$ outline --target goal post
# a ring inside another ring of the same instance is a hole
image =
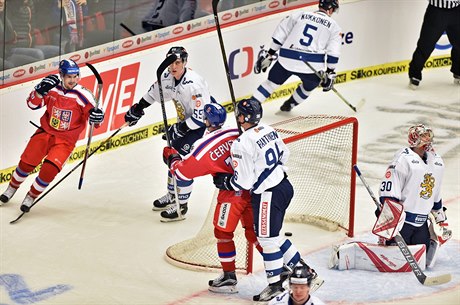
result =
[[[290,151],[290,156],[286,165],[288,169],[288,177],[294,188],[294,196],[285,214],[285,222],[296,222],[314,225],[330,231],[343,230],[349,237],[353,237],[354,231],[355,191],[356,184],[353,166],[357,161],[358,122],[356,118],[352,117],[321,115],[297,116],[271,125],[287,145]],[[218,258],[216,241],[214,237],[213,216],[215,207],[217,203],[217,189],[210,209],[202,227],[195,237],[170,246],[166,252],[166,259],[171,263],[187,269],[210,270],[221,270],[221,266]],[[248,244],[245,238],[244,232],[240,224],[235,232],[234,240],[237,249],[236,260],[237,270],[248,273],[252,272],[252,266],[253,246]]]

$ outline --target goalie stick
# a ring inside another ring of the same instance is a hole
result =
[[[420,283],[426,286],[431,286],[443,284],[451,281],[451,274],[447,274],[435,276],[428,276],[423,272],[415,259],[409,249],[406,243],[399,233],[394,236],[394,238],[398,247]],[[381,209],[381,205],[380,205],[366,180],[362,175],[359,169],[356,164],[353,167],[358,176],[367,190],[369,194],[378,208]]]
[[[161,80],[163,72],[167,69],[168,66],[175,62],[179,58],[175,54],[171,54],[162,62],[158,68],[156,73],[159,89],[159,94],[164,126],[165,126],[165,133],[168,147],[172,147],[171,142],[170,136],[168,132],[168,128],[166,112],[162,85]],[[177,192],[177,183],[176,178],[173,174],[172,177],[174,188],[174,194],[176,199],[176,206],[177,212],[179,219],[177,220],[184,220],[185,218],[181,212],[178,193]]]
[[[332,86],[332,89],[335,94],[348,106],[355,112],[362,107],[365,102],[364,98],[360,101],[356,107],[354,106],[349,102]],[[321,80],[324,78],[316,69],[314,69],[308,61],[303,61]]]
[[[79,181],[78,188],[80,190],[82,186],[85,171],[91,143],[92,137],[93,136],[94,124],[90,122],[90,127],[87,144],[85,151],[84,159]],[[86,63],[87,67],[88,66],[95,76],[97,80],[98,85],[97,87],[95,108],[98,108],[103,85],[103,82],[101,77],[97,70],[96,70],[94,66],[89,63]]]
[[[75,166],[64,176],[50,188],[44,193],[36,200],[34,202],[30,207],[30,209],[36,204],[40,201],[50,192],[64,180],[73,172],[79,167],[83,164],[84,160],[82,160]],[[108,138],[101,142],[101,144],[93,151],[88,155],[87,159],[89,158],[108,142],[125,127],[129,125],[126,123],[119,128],[111,135]],[[20,220],[26,212],[22,212],[17,218],[11,221],[10,220],[10,224],[13,224]]]
[[[238,123],[237,114],[236,110],[237,108],[236,100],[233,87],[231,80],[229,67],[226,54],[225,48],[221,31],[220,22],[219,22],[217,6],[218,6],[219,0],[213,0],[212,2],[212,6],[214,18],[216,24],[216,28],[219,40],[219,43],[221,51],[225,69],[227,78],[227,81],[231,97],[232,102],[234,109],[235,118],[237,122],[237,126],[240,134],[242,133],[241,127]]]

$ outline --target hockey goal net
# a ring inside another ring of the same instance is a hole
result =
[[[331,231],[342,229],[346,231],[348,236],[352,237],[354,233],[355,177],[352,166],[356,164],[357,152],[358,123],[356,119],[339,116],[314,115],[296,117],[272,125],[283,139],[289,148],[291,153],[287,166],[289,179],[293,185],[295,193],[285,217],[285,221],[303,223],[315,225]],[[189,269],[209,270],[222,269],[217,254],[216,240],[213,234],[213,217],[215,206],[217,202],[217,192],[216,190],[209,212],[201,229],[195,237],[170,246],[166,252],[166,258],[170,263]],[[248,273],[252,272],[252,259],[253,247],[246,242],[243,229],[239,227],[235,233],[234,241],[237,249],[236,262],[237,269]]]

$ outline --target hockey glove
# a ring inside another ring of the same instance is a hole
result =
[[[187,125],[185,121],[183,122],[176,123],[170,126],[167,131],[169,136],[170,140],[174,141],[178,139],[183,137],[190,129]],[[164,134],[162,138],[164,139],[162,140],[166,140],[166,134]]]
[[[268,52],[264,50],[260,53],[260,54],[258,59],[254,67],[254,72],[255,74],[259,74],[262,70],[262,72],[266,72],[269,67],[274,59],[274,57]]]
[[[145,113],[144,112],[139,105],[140,104],[135,104],[131,106],[131,107],[125,115],[124,119],[126,120],[124,121],[129,123],[129,126],[134,126]]]
[[[234,190],[232,186],[231,187],[230,179],[231,179],[233,175],[232,174],[224,173],[217,173],[213,178],[213,182],[216,187],[217,188],[223,190]]]
[[[49,75],[43,79],[42,80],[39,84],[35,86],[34,90],[42,96],[45,96],[52,89],[58,85],[60,81],[58,76],[53,74]]]
[[[97,108],[93,107],[89,112],[89,123],[92,124],[100,124],[103,122],[104,118],[104,113],[102,109]]]
[[[441,223],[447,220],[446,213],[445,215],[446,208],[444,207],[438,210],[432,210],[431,212],[435,218],[436,223]]]
[[[163,150],[163,160],[166,165],[170,168],[171,168],[171,165],[177,161],[178,161],[182,160],[180,155],[178,154],[177,150],[171,147],[166,146]]]
[[[334,70],[328,68],[322,75],[322,79],[320,84],[323,88],[323,92],[326,92],[331,90],[335,81],[336,77],[336,72],[335,74]]]

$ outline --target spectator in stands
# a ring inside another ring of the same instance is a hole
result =
[[[430,0],[425,13],[419,39],[411,61],[409,65],[409,77],[410,81],[409,86],[413,90],[417,89],[422,79],[422,71],[425,63],[434,49],[437,42],[445,31],[452,46],[451,57],[452,62],[451,69],[455,84],[460,84],[460,1],[452,0]]]
[[[195,18],[195,14],[197,7],[197,0],[156,0],[154,4],[149,12],[142,21],[142,25],[143,29],[147,32],[159,29],[165,27],[191,20]]]

